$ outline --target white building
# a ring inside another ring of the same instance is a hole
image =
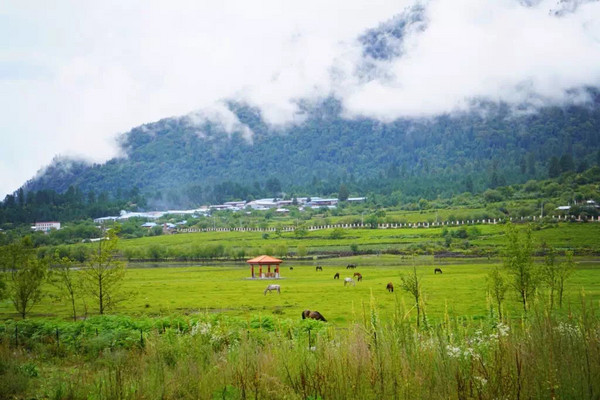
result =
[[[347,202],[362,202],[366,201],[366,197],[352,197],[347,199]]]
[[[40,231],[47,232],[53,229],[59,230],[61,227],[61,223],[52,221],[53,222],[36,222],[34,226],[30,227],[35,231]]]
[[[263,210],[277,207],[277,203],[275,199],[271,198],[268,198],[264,199],[260,199],[249,202],[246,206],[256,210]]]

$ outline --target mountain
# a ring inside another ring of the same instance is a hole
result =
[[[597,163],[600,144],[600,105],[598,101],[588,106],[552,107],[519,115],[505,105],[483,104],[474,112],[423,119],[401,119],[388,123],[365,118],[347,119],[343,117],[340,103],[332,97],[303,108],[304,122],[284,127],[272,127],[264,121],[259,110],[244,104],[229,102],[222,117],[195,115],[165,119],[135,128],[119,138],[123,156],[99,165],[66,159],[57,160],[24,186],[25,193],[48,188],[63,193],[72,185],[84,193],[108,193],[115,196],[135,189],[145,195],[150,205],[183,206],[279,194],[334,194],[343,182],[353,194],[401,192],[406,198],[431,198],[526,181],[574,169],[580,170]],[[552,161],[559,166],[557,171],[551,171]],[[235,123],[223,122],[233,116]]]
[[[316,100],[298,100],[299,111],[295,122],[280,127],[269,124],[257,107],[233,100],[221,104],[215,108],[143,125],[123,134],[119,140],[122,156],[99,165],[66,158],[57,159],[22,187],[24,193],[50,189],[64,194],[72,186],[73,193],[95,198],[135,201],[153,207],[186,207],[229,200],[285,194],[328,195],[337,193],[343,183],[352,195],[379,194],[410,201],[465,192],[479,192],[488,188],[556,175],[571,170],[582,170],[599,163],[600,135],[600,92],[592,88],[573,88],[574,97],[590,99],[586,105],[535,108],[481,101],[473,102],[471,111],[440,115],[429,118],[401,118],[386,123],[375,119],[345,117],[343,100],[333,95]],[[417,4],[356,38],[362,52],[356,67],[356,78],[362,82],[384,81],[389,71],[381,66],[405,56],[407,40],[426,32],[430,23],[425,6]],[[561,1],[552,14],[558,18],[576,10],[581,1]],[[521,7],[533,7],[538,1],[520,1]]]

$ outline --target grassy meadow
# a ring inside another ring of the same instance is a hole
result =
[[[399,303],[406,305],[414,303],[410,295],[400,289],[400,276],[412,270],[413,258],[409,256],[381,255],[356,257],[324,259],[319,261],[324,270],[316,272],[313,262],[285,261],[281,267],[281,279],[250,279],[250,267],[244,263],[205,264],[163,263],[131,263],[124,280],[122,299],[113,312],[126,315],[162,316],[177,313],[189,314],[207,312],[218,312],[242,318],[261,315],[296,319],[304,309],[318,310],[330,321],[344,327],[361,315],[364,307],[374,302],[382,318],[389,318]],[[426,314],[433,320],[438,320],[445,314],[455,317],[481,318],[489,313],[487,294],[487,274],[493,266],[502,263],[499,259],[475,259],[435,258],[431,256],[416,256],[414,262],[421,278]],[[565,304],[577,305],[580,292],[584,291],[589,299],[600,300],[600,261],[580,257],[575,272],[566,285]],[[54,297],[52,287],[48,286],[48,294],[32,311],[32,316],[68,318],[70,314],[69,304]],[[509,291],[505,305],[507,313],[516,317],[521,316],[521,309],[515,294]],[[1,318],[16,317],[12,304],[7,299],[0,306]],[[343,277],[352,277],[354,271],[363,274],[363,282],[356,282],[356,286],[344,286]],[[264,294],[264,290],[269,283],[281,284],[281,294],[271,293]],[[90,316],[97,313],[96,306],[88,298],[87,311]],[[391,294],[385,289],[388,282],[394,283],[395,291]],[[345,268],[350,262],[359,265],[355,270]],[[440,267],[444,274],[434,274],[433,267]],[[78,315],[85,314],[82,305],[78,302]],[[540,302],[545,300],[544,290],[540,290]],[[340,273],[340,280],[332,279],[335,273]]]
[[[340,237],[333,238],[334,229],[326,229],[306,232],[306,236],[298,237],[292,232],[283,232],[279,234],[270,231],[265,238],[262,232],[244,232],[234,231],[189,233],[173,235],[166,235],[126,240],[122,242],[121,249],[125,255],[130,254],[132,258],[149,258],[148,249],[159,247],[166,258],[176,258],[182,255],[192,255],[203,247],[221,245],[227,250],[243,250],[246,255],[274,254],[281,256],[287,254],[298,254],[298,247],[304,247],[309,256],[318,256],[322,254],[346,252],[351,254],[353,245],[359,253],[395,251],[429,253],[433,251],[449,251],[467,254],[476,254],[498,253],[504,245],[505,225],[481,224],[470,226],[455,226],[427,228],[373,229],[345,229]],[[537,246],[546,243],[561,250],[574,249],[578,254],[595,253],[600,249],[600,223],[577,224],[572,222],[559,224],[537,225],[532,235]],[[467,236],[463,238],[453,238],[450,243],[446,243],[444,235],[455,233],[461,229],[466,229]]]
[[[130,268],[125,289],[137,289],[137,295],[121,305],[120,315],[94,316],[79,322],[66,322],[66,309],[56,304],[39,306],[38,313],[58,313],[59,318],[6,319],[0,327],[0,398],[13,399],[350,399],[464,399],[533,398],[596,399],[600,390],[599,261],[580,259],[569,283],[563,310],[550,310],[543,293],[525,316],[513,294],[508,296],[505,318],[501,319],[489,309],[485,295],[485,272],[498,260],[438,263],[445,273],[433,276],[432,265],[418,259],[429,322],[416,328],[410,299],[398,289],[392,294],[385,292],[384,283],[411,268],[412,260],[389,256],[331,260],[317,273],[312,265],[294,264],[294,270],[282,269],[282,295],[261,293],[269,281],[248,281],[249,268],[240,265]],[[333,272],[343,272],[346,261],[356,262],[366,279],[353,288],[332,279]],[[319,309],[330,321],[301,320],[300,313],[303,308]]]
[[[299,239],[292,233],[264,236],[257,232],[212,232],[140,238],[120,241],[120,254],[133,249],[141,254],[154,245],[169,249],[163,262],[129,262],[117,305],[102,317],[90,297],[77,301],[78,321],[71,323],[69,303],[57,296],[56,288],[46,283],[43,298],[23,321],[8,300],[0,302],[0,399],[375,399],[489,399],[512,398],[597,399],[600,393],[600,260],[594,255],[600,248],[600,224],[552,224],[533,231],[536,248],[544,243],[577,253],[574,273],[568,279],[562,308],[550,309],[547,288],[540,288],[530,310],[525,314],[514,289],[508,289],[501,319],[487,295],[487,273],[503,261],[498,255],[504,245],[504,226],[480,225],[465,238],[453,239],[446,253],[431,254],[433,246],[444,247],[443,228],[411,229],[348,230],[339,238],[331,238],[331,230],[314,231]],[[281,266],[281,280],[251,279],[249,265],[224,259],[176,263],[176,253],[214,244],[243,250],[249,256],[284,247],[289,255]],[[417,328],[414,299],[400,288],[401,276],[410,273],[414,265],[418,271],[427,320]],[[346,257],[325,257],[331,249],[345,249],[348,253],[352,244],[373,251]],[[329,322],[300,319],[303,309],[319,310]],[[343,278],[360,271],[364,281],[344,287]],[[490,249],[485,257],[464,257],[470,248]],[[263,292],[269,283],[281,284],[281,294]],[[306,246],[308,255],[299,260],[293,253],[298,246]],[[385,252],[390,249],[417,253],[413,256]],[[393,282],[396,291],[388,293],[386,283]],[[356,269],[345,269],[349,263],[358,265]],[[443,269],[443,274],[434,274],[435,267]],[[324,271],[314,270],[318,262]]]

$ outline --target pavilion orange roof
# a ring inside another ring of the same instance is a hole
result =
[[[247,263],[252,264],[266,265],[271,264],[278,264],[282,263],[282,260],[266,255],[262,255],[246,261]]]

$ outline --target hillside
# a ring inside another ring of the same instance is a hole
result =
[[[112,159],[104,164],[91,165],[81,161],[60,159],[24,186],[26,192],[49,188],[63,193],[71,184],[83,192],[107,193],[113,196],[137,188],[154,205],[186,206],[244,198],[308,192],[326,194],[337,193],[340,183],[346,184],[352,193],[363,194],[370,192],[386,194],[398,191],[408,198],[432,198],[466,192],[479,192],[491,187],[543,178],[572,170],[582,170],[599,162],[600,134],[600,102],[589,107],[545,108],[534,114],[516,115],[506,106],[485,105],[476,112],[459,115],[444,115],[429,119],[401,119],[387,124],[368,119],[344,119],[339,101],[329,99],[304,109],[306,119],[301,123],[280,128],[268,125],[257,110],[242,104],[229,103],[228,108],[240,122],[228,133],[218,120],[192,118],[188,116],[165,119],[135,128],[120,137],[120,144],[125,157]]]
[[[121,157],[102,164],[90,164],[82,160],[58,159],[23,186],[25,193],[49,188],[63,194],[72,186],[75,192],[98,198],[132,201],[152,207],[188,207],[231,200],[286,195],[333,195],[345,184],[352,195],[391,194],[405,202],[447,197],[464,192],[482,192],[487,189],[534,179],[552,178],[569,171],[581,172],[600,162],[600,91],[590,86],[572,88],[587,104],[561,107],[541,107],[544,98],[522,100],[527,104],[506,104],[477,97],[469,98],[470,110],[427,118],[373,119],[350,116],[343,97],[325,93],[313,98],[297,98],[293,100],[298,110],[292,122],[282,125],[272,125],[258,106],[233,99],[219,103],[213,108],[142,125],[120,136]],[[359,50],[353,75],[362,82],[385,81],[387,72],[381,64],[406,57],[406,40],[427,31],[431,22],[425,6],[416,4],[357,36],[355,42]]]

